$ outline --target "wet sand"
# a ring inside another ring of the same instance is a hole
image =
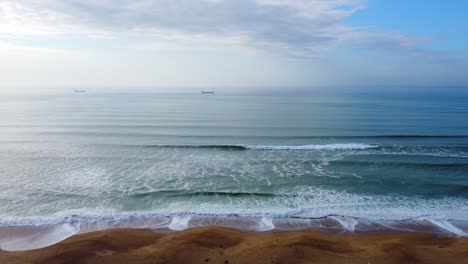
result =
[[[178,232],[158,233],[145,229],[117,229],[101,231],[73,236],[57,244],[41,249],[17,252],[0,252],[0,263],[45,263],[49,264],[60,263],[108,263],[112,264],[127,263],[240,263],[387,263],[468,263],[468,238],[440,237],[428,234],[335,235],[326,234],[315,231],[296,231],[261,233],[249,233],[221,227],[201,227]]]

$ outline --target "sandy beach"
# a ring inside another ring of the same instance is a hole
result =
[[[201,227],[178,232],[158,233],[145,229],[112,229],[73,236],[57,244],[41,249],[17,252],[0,252],[0,263],[112,263],[257,263],[447,263],[468,263],[468,238],[442,237],[419,233],[367,235],[344,234],[336,235],[325,234],[317,231],[298,231],[259,233],[249,233],[221,227]]]

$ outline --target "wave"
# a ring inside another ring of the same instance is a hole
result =
[[[248,148],[247,146],[241,145],[144,145],[144,147],[153,148],[158,148],[179,149],[210,149],[229,150],[247,150]]]
[[[440,163],[418,162],[406,161],[374,161],[352,160],[334,160],[329,163],[343,165],[370,166],[374,165],[387,166],[400,166],[415,167],[419,167],[426,168],[424,167],[443,168],[468,168],[468,163],[464,162]]]
[[[312,145],[145,145],[145,147],[164,148],[173,148],[196,149],[211,149],[234,150],[358,150],[378,148],[380,146],[367,144],[357,143],[344,143],[342,144],[334,144]]]
[[[280,194],[261,192],[239,192],[217,191],[195,191],[189,192],[191,191],[171,190],[159,190],[157,191],[151,191],[132,194],[130,196],[134,198],[138,198],[150,196],[166,195],[171,196],[182,196],[186,197],[201,196],[212,196],[241,197],[275,197],[286,196],[286,194]],[[293,196],[292,194],[287,196]]]
[[[248,149],[259,150],[357,150],[377,148],[380,146],[374,145],[365,144],[357,143],[345,143],[343,144],[336,144],[314,145],[310,145],[290,146],[286,146],[264,145],[255,145],[247,146]]]
[[[447,149],[459,151],[468,151],[468,146],[460,145],[430,145],[426,146],[422,145],[381,145],[361,143],[332,143],[330,144],[293,145],[250,145],[246,144],[230,145],[125,145],[128,146],[159,148],[172,148],[195,149],[209,149],[232,150],[309,150],[362,150],[371,149],[384,151],[384,153],[374,153],[377,154],[390,154],[425,155],[433,155],[453,157],[467,157],[460,154],[459,155],[442,153],[415,153],[401,152],[404,151],[439,151],[442,149]],[[397,154],[393,152],[397,150]]]
[[[410,153],[400,152],[402,153],[394,152],[383,152],[381,153],[373,153],[371,154],[378,155],[392,155],[397,156],[395,155],[414,156],[419,156],[423,157],[428,156],[428,157],[447,158],[464,159],[468,158],[468,155],[459,154],[455,154],[435,153]]]
[[[250,204],[237,203],[234,207],[228,204],[221,203],[217,205],[207,203],[189,204],[192,199],[174,203],[166,207],[159,207],[146,211],[121,211],[115,208],[97,206],[63,210],[44,216],[14,216],[0,215],[0,227],[15,227],[28,226],[28,233],[17,233],[18,238],[14,241],[0,234],[0,250],[23,250],[27,247],[40,247],[50,245],[73,234],[102,229],[119,228],[141,228],[182,230],[188,228],[204,226],[224,226],[243,230],[260,232],[270,230],[305,230],[309,229],[354,232],[375,232],[404,231],[425,232],[442,235],[468,236],[467,200],[458,198],[427,199],[421,198],[407,199],[410,197],[394,196],[364,196],[343,192],[331,191],[303,186],[304,188],[285,189],[270,203],[264,203],[259,199],[254,201],[255,207]],[[237,195],[244,196],[250,194],[241,192],[233,193],[221,192],[204,192],[196,193],[206,195]],[[288,206],[274,208],[280,203]],[[271,196],[267,192],[259,195]],[[162,190],[167,193],[173,190]],[[219,201],[219,199],[209,199],[213,201]],[[290,194],[295,194],[292,200]]]
[[[395,134],[391,135],[380,135],[360,136],[344,136],[344,138],[410,138],[408,139],[415,138],[468,138],[468,135],[433,135],[415,134]]]
[[[310,215],[304,214],[299,211],[295,213],[291,212],[288,214],[260,214],[238,213],[215,213],[211,212],[201,213],[192,212],[164,213],[158,213],[138,211],[134,212],[106,212],[102,214],[95,214],[83,211],[83,215],[81,213],[63,216],[58,215],[27,217],[0,217],[0,227],[43,227],[66,224],[75,224],[82,225],[95,223],[99,224],[112,223],[116,223],[124,221],[150,220],[150,223],[157,223],[155,220],[167,219],[178,220],[194,218],[210,218],[217,219],[230,218],[242,222],[242,219],[268,219],[269,223],[273,219],[282,220],[280,219],[299,220],[323,220],[329,218],[341,223],[343,227],[352,225],[355,226],[357,222],[371,224],[382,224],[412,222],[422,222],[426,221],[445,230],[449,231],[449,228],[442,228],[443,225],[449,222],[462,224],[466,228],[468,228],[468,219],[461,220],[446,218],[418,217],[400,218],[390,219],[370,217],[360,217],[337,214],[315,215]],[[349,231],[355,231],[354,227],[345,229]],[[456,232],[450,232],[460,234],[457,228]],[[168,224],[172,221],[163,221]],[[468,234],[464,232],[465,237]]]

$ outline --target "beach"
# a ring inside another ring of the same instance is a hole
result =
[[[220,227],[200,227],[177,232],[160,233],[145,229],[115,229],[100,231],[73,236],[57,244],[44,248],[29,251],[11,252],[0,251],[0,263],[45,263],[49,264],[60,263],[174,263],[313,263],[468,263],[468,238],[459,238],[417,233],[367,234],[327,234],[316,231],[293,231],[260,233],[246,232]]]

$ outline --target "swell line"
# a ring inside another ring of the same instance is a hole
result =
[[[192,149],[209,149],[232,150],[292,150],[358,150],[378,148],[380,146],[358,143],[345,143],[343,144],[334,144],[312,145],[147,145],[144,147],[155,148],[169,148]]]

